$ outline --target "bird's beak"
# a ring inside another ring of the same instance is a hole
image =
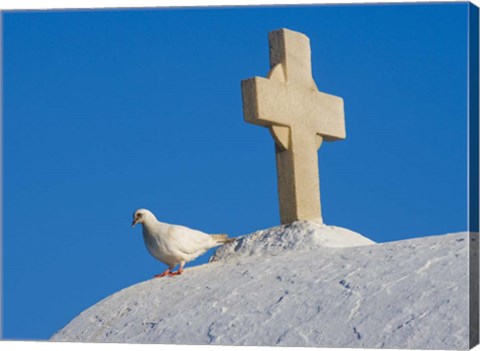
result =
[[[133,227],[137,224],[137,220],[135,218],[132,222],[132,227]]]

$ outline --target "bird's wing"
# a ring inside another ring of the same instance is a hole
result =
[[[214,240],[208,234],[182,226],[172,225],[169,231],[169,235],[172,242],[178,250],[187,254],[193,254],[200,250],[205,250],[210,248],[214,246]]]

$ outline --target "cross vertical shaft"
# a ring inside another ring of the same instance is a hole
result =
[[[316,140],[307,140],[316,137],[310,133],[307,134],[310,138],[305,139],[306,134],[293,130],[291,134],[291,147],[288,149],[283,149],[275,144],[277,171],[277,179],[279,199],[280,215],[282,224],[293,222],[300,219],[322,219],[320,204],[320,192],[318,167],[309,167],[310,164],[318,164],[318,160],[317,149],[309,147]]]

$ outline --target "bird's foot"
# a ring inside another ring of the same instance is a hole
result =
[[[153,277],[157,278],[160,278],[171,274],[172,272],[171,273],[170,269],[168,269],[162,273],[158,274]]]
[[[177,270],[178,271],[168,273],[169,276],[173,276],[180,275],[183,273],[183,269],[181,269]]]

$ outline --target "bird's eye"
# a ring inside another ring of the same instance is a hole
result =
[[[138,212],[137,217],[142,217],[142,215],[143,214],[139,213]]]

